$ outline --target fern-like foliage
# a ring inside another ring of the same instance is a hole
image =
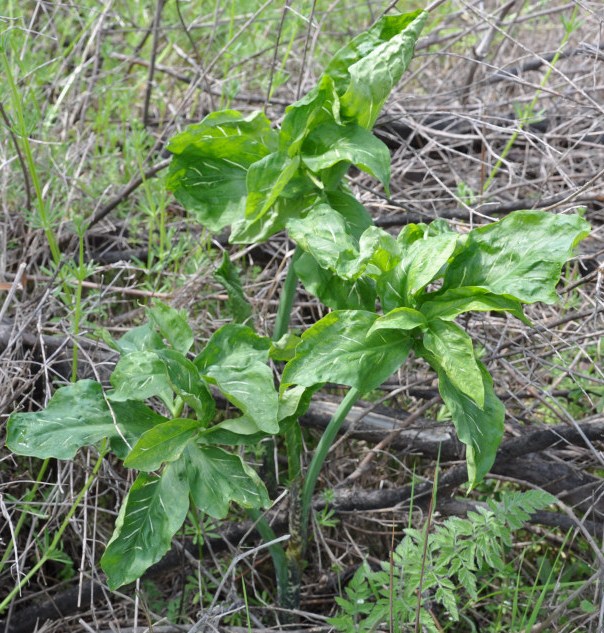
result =
[[[364,562],[346,587],[346,596],[335,598],[342,611],[330,620],[330,624],[343,633],[369,633],[388,628],[388,623],[392,618],[399,630],[406,630],[403,625],[415,623],[419,599],[420,619],[424,631],[439,632],[430,611],[438,603],[453,621],[459,621],[458,597],[478,599],[477,574],[487,568],[503,570],[505,549],[512,545],[512,533],[521,527],[532,513],[554,503],[556,498],[546,492],[533,490],[522,493],[518,492],[506,493],[499,502],[490,501],[487,508],[481,507],[468,513],[467,518],[451,517],[427,536],[428,541],[425,547],[425,531],[406,529],[404,538],[393,553],[392,562],[382,562],[380,570],[374,571]],[[417,595],[421,577],[422,594]]]

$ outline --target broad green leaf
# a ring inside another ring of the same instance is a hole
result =
[[[160,415],[139,401],[130,400],[122,402],[113,402],[109,403],[110,408],[113,413],[113,418],[117,421],[118,427],[113,436],[109,436],[112,451],[121,459],[125,459],[128,454],[134,445],[145,432],[159,424],[166,422],[166,418]]]
[[[413,56],[415,44],[427,19],[429,14],[423,10],[398,17],[405,24],[401,27],[397,25],[398,32],[393,33],[391,27],[386,27],[386,21],[381,34],[381,40],[388,39],[347,68],[350,80],[345,93],[341,97],[341,112],[343,118],[354,120],[360,125],[368,129],[372,128],[386,100],[408,66]]]
[[[361,277],[355,280],[345,280],[339,277],[334,273],[321,267],[311,255],[303,253],[294,264],[296,273],[307,291],[318,298],[327,306],[334,309],[352,309],[375,310],[376,296],[375,283],[370,279]]]
[[[154,396],[159,396],[166,402],[170,402],[172,390],[167,374],[165,365],[156,352],[148,351],[133,352],[120,358],[110,378],[111,383],[115,389],[107,394],[108,399],[116,402],[128,400],[145,400]]]
[[[306,411],[310,403],[312,395],[316,389],[308,388],[301,385],[299,385],[286,389],[279,394],[279,411],[278,415],[279,421],[294,417],[298,418]]]
[[[148,314],[151,320],[157,327],[162,337],[167,340],[174,349],[183,353],[187,353],[191,347],[194,341],[194,336],[191,328],[187,320],[186,312],[183,310],[177,310],[160,302],[155,302],[152,308],[148,309]]]
[[[406,333],[396,330],[380,330],[368,336],[370,329],[378,317],[375,313],[358,310],[352,311],[334,311],[316,323],[303,334],[301,344],[297,347],[295,357],[286,365],[281,385],[301,385],[310,387],[318,383],[331,382],[352,386],[365,393],[377,387],[396,370],[405,361],[411,346],[411,340]]]
[[[272,360],[279,361],[287,361],[294,357],[295,349],[301,340],[300,337],[291,333],[286,333],[277,341],[273,341],[270,348],[269,355]]]
[[[423,239],[429,235],[429,227],[431,226],[423,223],[416,224],[411,223],[404,226],[396,238],[401,247],[407,247],[414,243],[415,241]]]
[[[194,363],[175,350],[164,350],[156,353],[164,364],[166,374],[171,387],[181,399],[194,410],[200,422],[204,424],[213,419],[215,412],[215,402],[206,384],[201,377],[197,368]]]
[[[489,471],[495,460],[497,449],[503,436],[504,428],[505,408],[494,392],[492,380],[487,370],[482,364],[478,363],[482,375],[484,394],[484,408],[479,408],[474,401],[454,386],[447,376],[446,372],[436,366],[439,378],[439,391],[451,414],[459,440],[466,445],[466,457],[469,481],[472,487],[479,483]]]
[[[349,233],[346,221],[344,217],[328,205],[323,203],[317,205],[302,219],[291,220],[287,225],[287,229],[290,236],[302,250],[310,254],[322,268],[327,269],[346,279],[352,278],[356,271],[359,254],[355,240]]]
[[[405,30],[422,12],[416,11],[411,13],[383,17],[369,29],[357,36],[340,49],[336,53],[327,66],[324,73],[333,79],[338,95],[344,95],[350,83],[350,67],[363,58],[369,55],[383,44]]]
[[[345,186],[341,186],[339,190],[331,190],[324,192],[329,205],[345,218],[349,233],[358,240],[365,230],[373,225],[373,221],[368,211]]]
[[[172,539],[183,523],[189,507],[188,488],[184,473],[169,463],[164,469],[161,477],[144,473],[139,474],[123,504],[117,519],[114,533],[101,559],[101,566],[107,575],[108,585],[112,590],[136,580],[152,565],[161,559],[170,548]]]
[[[245,297],[237,269],[230,259],[228,253],[224,250],[222,263],[219,268],[215,271],[214,276],[226,289],[229,297],[229,306],[234,319],[237,323],[243,323],[251,317],[252,313],[252,308]]]
[[[298,156],[291,158],[285,153],[275,152],[252,164],[249,168],[247,175],[247,194],[245,216],[251,220],[256,220],[263,216],[276,201],[298,170],[300,160]]]
[[[381,305],[384,312],[389,312],[399,307],[406,307],[409,302],[405,295],[405,272],[398,264],[394,267],[376,278],[376,284],[377,294],[380,298]]]
[[[332,120],[340,124],[339,113],[339,102],[332,79],[328,75],[323,75],[316,86],[300,100],[287,107],[281,127],[280,138],[280,149],[287,152],[291,157],[300,152],[301,145],[310,131],[317,128],[320,124]]]
[[[436,277],[441,269],[445,266],[455,250],[458,237],[457,233],[445,233],[434,236],[427,236],[423,239],[414,241],[403,252],[401,261],[399,265],[403,271],[404,291],[407,297],[413,297]]]
[[[145,324],[132,328],[121,337],[116,343],[117,349],[122,356],[132,352],[149,351],[155,351],[159,349],[164,349],[166,346],[162,338],[153,327],[151,323],[145,323]]]
[[[379,227],[371,226],[366,229],[360,238],[359,245],[359,249],[360,253],[359,258],[360,264],[359,268],[363,269],[365,274],[375,277],[380,277],[383,273],[387,273],[395,267],[400,260],[402,255],[400,247],[396,239],[388,233]]]
[[[235,364],[231,365],[219,364],[203,370],[203,377],[209,382],[216,385],[223,395],[257,425],[259,429],[267,433],[278,433],[279,429],[277,420],[278,402],[277,393],[274,386],[274,378],[271,368],[260,362],[254,361],[244,367],[240,367]]]
[[[267,362],[272,341],[266,337],[259,336],[250,327],[237,324],[228,324],[217,330],[212,336],[200,354],[195,358],[194,363],[201,373],[211,366],[221,364],[236,364],[242,367],[253,362]]]
[[[211,338],[206,347],[195,360],[195,364],[203,378],[209,382],[216,385],[229,401],[237,407],[263,431],[267,433],[278,433],[277,415],[278,399],[272,372],[266,363],[271,343],[269,339],[258,336],[249,328],[239,325],[222,326]]]
[[[531,323],[523,313],[521,302],[510,297],[492,294],[482,288],[474,287],[461,287],[446,290],[438,293],[426,295],[426,299],[421,306],[421,311],[428,320],[440,319],[445,320],[453,320],[460,314],[470,311],[504,311],[510,313],[528,325]]]
[[[201,433],[200,440],[208,444],[212,444],[236,446],[245,445],[257,445],[259,441],[269,435],[260,429],[249,417],[243,416],[238,418],[229,419],[215,425]]]
[[[430,236],[427,229],[417,225],[409,225],[401,233],[397,239],[397,243],[401,249],[401,259],[395,266],[377,278],[377,291],[385,311],[390,311],[398,307],[416,307],[415,296],[439,274],[455,250],[458,237],[456,233]],[[395,255],[392,254],[390,262],[395,261]]]
[[[436,359],[440,367],[454,387],[474,401],[480,409],[485,404],[485,395],[483,385],[483,380],[479,364],[475,357],[472,340],[466,332],[454,323],[448,321],[434,320],[429,323],[424,333],[423,345]]]
[[[209,114],[199,123],[187,126],[185,130],[171,138],[167,146],[168,151],[177,156],[187,152],[199,155],[205,155],[209,152],[219,158],[240,157],[245,162],[250,164],[262,156],[276,149],[276,133],[272,130],[270,122],[263,112],[257,111],[246,116],[235,110],[223,110]]]
[[[518,211],[497,222],[474,230],[468,234],[465,247],[449,266],[444,278],[444,289],[472,286],[480,287],[494,294],[511,296],[524,303],[544,302],[553,303],[558,299],[555,290],[563,265],[571,256],[575,245],[589,233],[589,224],[577,215],[558,215],[537,211]]]
[[[269,121],[261,112],[245,117],[233,110],[211,114],[199,124],[191,126],[170,141],[168,148],[174,155],[170,167],[166,185],[187,210],[195,214],[201,223],[212,231],[218,231],[244,216],[247,191],[246,181],[248,167],[276,149],[276,133],[271,130]]]
[[[263,242],[276,233],[284,229],[290,219],[302,217],[318,202],[319,192],[314,186],[310,186],[308,179],[295,178],[285,189],[270,209],[259,218],[247,218],[243,217],[232,224],[229,240],[232,243],[240,243],[247,244]]]
[[[17,454],[37,457],[42,459],[51,457],[65,460],[72,459],[79,448],[98,443],[101,439],[119,436],[120,432],[116,426],[104,397],[101,384],[90,380],[81,380],[75,383],[58,389],[52,397],[44,410],[32,413],[13,413],[8,419],[6,444],[11,451]]]
[[[270,504],[266,488],[254,470],[243,462],[240,457],[213,446],[197,446],[190,443],[182,457],[185,464],[192,499],[199,510],[217,519],[222,519],[227,515],[230,502],[234,502],[245,508],[265,508]]]
[[[247,191],[246,180],[248,166],[230,162],[230,160],[184,155],[173,159],[170,168],[166,182],[166,186],[189,213],[193,214],[198,222],[211,231],[218,232],[244,216]]]
[[[378,318],[372,326],[369,332],[372,333],[379,329],[390,329],[411,330],[417,327],[425,329],[428,324],[425,316],[420,312],[414,309],[402,307],[403,308],[397,308]]]
[[[173,461],[179,458],[188,442],[200,431],[200,421],[183,418],[176,418],[165,422],[154,427],[143,434],[135,445],[130,453],[124,461],[126,467],[148,472],[156,470],[164,463]]]
[[[305,141],[302,147],[302,161],[311,171],[318,173],[340,163],[351,163],[379,180],[389,196],[390,168],[390,153],[386,145],[369,131],[355,124],[350,123],[343,126],[333,122],[327,122],[312,131]]]

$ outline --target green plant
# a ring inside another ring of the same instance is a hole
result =
[[[249,509],[266,541],[275,536],[257,511],[270,503],[264,484],[239,455],[218,446],[246,445],[278,433],[284,437],[288,455],[291,503],[290,542],[286,554],[278,543],[271,546],[283,604],[296,605],[313,491],[327,453],[350,408],[362,394],[374,390],[404,363],[411,350],[428,361],[439,377],[439,388],[462,442],[466,444],[469,481],[473,487],[490,469],[503,432],[504,408],[494,393],[491,376],[477,357],[470,335],[453,321],[467,311],[505,311],[526,322],[521,305],[541,301],[553,304],[561,269],[577,242],[588,233],[588,224],[579,217],[524,211],[461,236],[442,222],[406,226],[396,237],[374,226],[366,209],[358,202],[343,179],[352,163],[378,179],[387,193],[391,171],[388,148],[370,132],[385,101],[411,60],[414,44],[429,14],[420,11],[384,18],[335,54],[315,88],[287,109],[280,130],[274,130],[262,111],[245,116],[232,110],[216,112],[174,137],[168,146],[173,155],[167,187],[212,232],[231,226],[231,242],[257,243],[284,229],[297,244],[282,291],[272,341],[243,325],[224,325],[196,354],[193,334],[183,315],[159,303],[148,311],[150,322],[129,332],[114,345],[122,355],[111,377],[112,390],[88,379],[58,390],[42,413],[14,413],[9,419],[7,443],[12,452],[44,458],[71,459],[80,447],[107,440],[114,454],[139,473],[121,509],[114,533],[101,560],[111,589],[134,580],[165,553],[189,510],[189,495],[199,511],[223,519],[231,500]],[[299,419],[315,391],[328,381],[350,387],[304,472]],[[299,337],[286,333],[298,280],[333,311]],[[225,258],[218,275],[230,294],[234,318],[244,321],[250,313],[231,265]],[[240,417],[219,421],[210,387],[218,389],[241,413]],[[278,392],[267,360],[286,362]],[[164,415],[144,404],[149,398],[162,407]]]
[[[490,501],[487,508],[481,507],[469,512],[466,519],[451,517],[429,534],[413,528],[406,529],[404,538],[394,551],[390,562],[383,562],[380,570],[372,570],[366,562],[361,565],[346,588],[344,597],[335,598],[342,612],[329,620],[336,629],[345,633],[369,633],[391,620],[400,625],[415,623],[419,608],[419,620],[424,630],[436,633],[443,630],[436,624],[432,612],[437,604],[454,623],[460,620],[460,597],[466,597],[475,602],[479,600],[479,576],[504,568],[504,552],[511,545],[513,533],[520,529],[531,513],[555,502],[555,498],[546,492],[533,490],[522,493],[505,493],[499,503]]]

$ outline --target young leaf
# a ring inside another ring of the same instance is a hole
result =
[[[165,422],[154,427],[143,434],[135,445],[130,453],[124,461],[126,467],[148,472],[157,470],[163,463],[173,461],[179,458],[188,442],[200,431],[200,424],[197,420],[181,418],[177,418]]]
[[[378,318],[369,331],[370,334],[379,329],[388,329],[411,330],[417,327],[424,329],[427,327],[428,323],[425,316],[420,312],[411,308],[397,308]]]
[[[154,396],[160,396],[166,403],[171,401],[172,389],[167,374],[165,365],[156,352],[147,351],[129,353],[122,357],[118,362],[111,376],[110,380],[115,390],[107,394],[110,400],[116,402],[128,400],[145,400]]]
[[[213,446],[197,446],[190,443],[183,456],[192,499],[199,509],[217,519],[223,519],[228,512],[230,502],[234,501],[244,508],[264,508],[270,504],[266,488],[254,470],[245,464],[240,457]]]
[[[280,137],[280,150],[288,152],[289,157],[299,153],[301,145],[310,131],[317,128],[320,124],[332,120],[340,124],[339,113],[339,102],[332,79],[327,75],[323,75],[316,86],[307,94],[298,101],[286,108],[285,115],[281,126]]]
[[[294,264],[296,273],[307,291],[320,299],[322,303],[333,309],[358,309],[371,311],[375,309],[376,295],[375,284],[372,279],[362,277],[355,280],[344,280],[329,270],[322,268],[310,254],[304,252]]]
[[[219,268],[215,271],[214,276],[226,289],[229,297],[229,305],[235,322],[240,323],[246,322],[252,316],[252,308],[245,297],[237,269],[230,259],[228,253],[224,250],[222,263]]]
[[[339,163],[351,163],[380,181],[389,196],[390,168],[390,153],[386,145],[369,131],[355,124],[350,123],[343,126],[333,122],[326,122],[311,132],[302,146],[302,161],[311,171],[318,173]]]
[[[373,225],[373,221],[371,216],[367,210],[345,186],[341,184],[340,189],[325,191],[325,195],[329,205],[345,218],[349,233],[358,240],[367,228]]]
[[[116,342],[116,348],[122,356],[132,352],[147,351],[154,351],[166,348],[166,344],[150,322],[145,324],[135,327],[128,331]]]
[[[300,341],[300,337],[292,333],[286,333],[277,341],[272,341],[269,353],[270,359],[277,361],[287,361],[292,359],[295,353],[295,349]]]
[[[410,298],[414,296],[435,278],[452,255],[456,247],[458,237],[457,233],[446,233],[433,236],[427,236],[423,239],[416,240],[404,250],[399,266],[403,272],[404,285],[403,294]]]
[[[179,397],[193,409],[201,423],[205,424],[212,420],[215,414],[215,402],[206,384],[201,377],[195,365],[182,354],[174,350],[164,350],[156,353],[164,364],[166,374],[171,387]]]
[[[260,337],[249,328],[238,325],[228,325],[223,327],[214,334],[201,354],[195,359],[195,363],[202,377],[209,382],[216,385],[229,401],[236,406],[257,425],[259,429],[267,433],[278,433],[277,413],[278,409],[278,398],[271,369],[266,364],[271,343],[270,340]]]
[[[484,404],[482,409],[469,397],[457,388],[449,379],[446,372],[441,368],[434,366],[437,371],[439,379],[439,391],[451,414],[459,440],[466,445],[466,457],[469,481],[472,488],[481,481],[493,465],[498,447],[503,436],[504,426],[505,408],[495,394],[491,377],[484,366],[478,361],[483,380]]]
[[[286,224],[290,219],[302,217],[319,201],[319,191],[310,182],[307,178],[296,178],[289,183],[275,202],[262,216],[254,218],[243,217],[232,224],[229,240],[232,243],[240,243],[247,244],[263,242],[271,236],[285,228]]]
[[[277,393],[274,386],[274,380],[271,368],[261,362],[252,362],[241,369],[235,365],[215,365],[203,371],[203,377],[209,382],[216,385],[226,398],[239,409],[257,425],[259,429],[267,433],[278,433],[279,429],[277,420],[278,400]]]
[[[395,268],[402,256],[400,247],[396,239],[388,233],[379,227],[371,226],[364,231],[359,240],[360,262],[359,268],[363,270],[364,274],[377,278]]]
[[[187,483],[183,473],[172,464],[167,464],[160,477],[143,473],[139,474],[121,508],[112,537],[101,559],[101,566],[107,575],[108,585],[112,590],[138,579],[149,567],[162,558],[171,546],[172,538],[184,522],[189,506]]]
[[[447,321],[452,320],[461,314],[470,311],[503,311],[508,312],[528,325],[531,324],[524,314],[521,303],[517,300],[510,297],[495,295],[482,288],[476,287],[462,287],[449,289],[442,292],[425,295],[425,301],[421,304],[421,311],[428,320],[440,319]]]
[[[472,399],[481,410],[485,403],[485,397],[482,373],[475,357],[472,340],[466,332],[454,323],[446,321],[435,320],[429,323],[424,333],[423,344],[427,350],[433,354],[442,370],[447,376],[452,385],[462,393]]]
[[[420,11],[397,17],[400,21],[395,35],[390,25],[384,19],[384,27],[380,35],[384,42],[363,56],[355,63],[348,68],[350,80],[345,93],[341,97],[341,113],[344,118],[355,121],[360,125],[368,129],[372,128],[386,100],[408,66],[413,56],[415,44],[428,18],[428,12]]]
[[[256,220],[262,217],[276,201],[298,170],[300,160],[298,156],[291,158],[284,152],[275,152],[252,164],[249,168],[247,175],[247,195],[245,211],[246,218]]]
[[[81,380],[75,383],[58,389],[52,397],[44,410],[33,413],[13,413],[8,419],[6,444],[11,451],[17,454],[43,458],[72,459],[79,448],[95,444],[105,438],[120,436],[104,397],[101,384],[90,380]]]
[[[346,219],[327,204],[321,203],[312,208],[305,218],[292,220],[287,224],[287,229],[290,236],[302,250],[310,254],[322,268],[328,269],[344,279],[351,279],[358,270],[358,249],[353,236],[349,234]]]
[[[334,311],[316,323],[302,335],[302,341],[296,349],[296,355],[286,366],[283,374],[282,385],[302,385],[309,387],[321,382],[331,382],[348,385],[357,388],[360,392],[365,393],[377,387],[396,370],[405,361],[411,346],[411,339],[404,333],[397,330],[380,330],[368,336],[369,330],[378,317],[375,313],[359,311]]]
[[[260,430],[256,424],[249,417],[241,416],[242,417],[225,420],[205,430],[200,434],[200,438],[204,443],[211,444],[236,446],[245,445],[257,445],[259,441],[266,437],[268,434]]]
[[[156,301],[152,308],[148,309],[148,314],[152,322],[154,322],[163,338],[167,340],[174,349],[185,354],[189,351],[194,341],[194,336],[186,317],[186,312],[177,310],[158,301]]]
[[[191,126],[171,139],[167,149],[174,154],[167,179],[167,187],[183,205],[188,210],[196,214],[200,222],[213,231],[218,231],[244,216],[247,191],[247,170],[251,165],[276,149],[277,134],[270,129],[270,123],[263,113],[255,113],[246,118],[235,110],[211,114],[199,124]]]
[[[537,211],[518,211],[497,222],[469,232],[464,248],[449,266],[444,277],[443,289],[471,286],[480,287],[494,294],[511,296],[524,303],[544,302],[553,304],[557,299],[555,288],[560,276],[562,266],[571,255],[575,245],[589,233],[589,224],[577,215],[558,215]]]
[[[340,49],[336,53],[327,66],[324,74],[330,76],[334,82],[337,94],[341,95],[345,93],[350,83],[350,67],[363,58],[379,48],[383,44],[405,30],[422,12],[417,11],[410,13],[383,17],[369,29],[357,36]]]

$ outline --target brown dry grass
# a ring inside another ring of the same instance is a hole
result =
[[[310,18],[310,3],[290,4],[278,52],[274,49],[283,6],[268,1],[258,13],[247,11],[231,20],[226,3],[214,9],[179,4],[188,35],[173,5],[159,1],[155,7],[113,2],[83,4],[42,2],[10,3],[2,28],[16,31],[10,60],[28,121],[41,191],[67,266],[77,251],[74,222],[85,220],[84,252],[91,264],[84,289],[80,331],[74,336],[73,274],[68,299],[53,273],[47,242],[36,221],[36,197],[30,168],[23,159],[22,140],[4,124],[0,145],[0,310],[0,410],[2,425],[12,410],[34,410],[43,406],[56,386],[70,380],[74,345],[79,351],[78,375],[106,377],[114,359],[90,334],[99,325],[117,335],[142,319],[142,306],[156,296],[188,310],[202,338],[229,318],[221,288],[211,278],[225,240],[207,235],[171,200],[160,195],[165,141],[175,131],[225,103],[224,93],[235,92],[232,105],[245,111],[264,106],[277,121],[286,105],[318,77],[321,59],[383,11],[388,3],[321,3],[309,24],[302,20],[289,45],[287,24],[301,11]],[[352,174],[351,184],[382,227],[443,217],[464,229],[523,207],[561,212],[582,209],[594,230],[565,272],[559,305],[532,307],[533,330],[508,319],[474,315],[466,324],[484,348],[484,357],[507,408],[507,439],[522,438],[548,425],[588,433],[604,423],[604,374],[602,370],[604,198],[604,12],[600,2],[455,1],[440,7],[409,71],[380,119],[377,132],[393,149],[393,188],[389,199],[364,175]],[[253,604],[252,626],[276,626],[275,590],[265,550],[244,560],[209,610],[212,594],[237,551],[254,543],[234,528],[227,545],[220,537],[200,564],[188,538],[180,537],[169,562],[142,585],[110,595],[96,564],[129,483],[128,474],[108,460],[72,520],[62,547],[74,565],[48,564],[10,606],[11,632],[34,630],[29,615],[39,616],[39,631],[142,631],[153,622],[153,631],[240,630],[223,624],[229,608],[244,614],[239,588],[243,577]],[[461,510],[448,501],[457,493],[460,452],[445,422],[435,422],[440,411],[432,376],[420,362],[410,362],[384,386],[387,410],[368,404],[353,413],[350,428],[332,452],[321,485],[338,489],[330,505],[338,511],[338,527],[314,525],[309,567],[306,571],[300,629],[323,630],[325,616],[332,614],[341,576],[366,556],[385,560],[392,540],[407,523],[407,488],[414,471],[429,489],[439,442],[444,439],[440,469],[452,476],[439,495],[442,513]],[[82,451],[73,463],[51,463],[31,501],[26,501],[41,464],[2,451],[0,465],[1,553],[23,513],[28,513],[14,553],[0,576],[0,599],[31,566],[64,517],[95,458],[95,451]],[[552,489],[600,543],[604,523],[602,430],[585,443],[570,435],[558,445],[515,455],[497,467],[482,493],[513,485]],[[232,249],[231,253],[247,270],[246,292],[256,308],[258,330],[270,332],[289,246],[281,236],[261,247]],[[594,614],[581,613],[574,603],[556,611],[564,592],[551,592],[540,631],[602,631],[601,584],[584,586],[582,596],[597,606]],[[567,556],[601,573],[595,555],[574,527]],[[323,311],[311,298],[301,295],[291,318],[295,327],[314,322]],[[578,22],[544,86],[540,84],[565,34],[561,20],[574,14]],[[326,395],[305,420],[311,429],[322,425],[334,395]],[[559,546],[560,530],[535,526],[532,538]],[[1,98],[7,120],[14,126],[17,114],[5,82]],[[287,71],[290,78],[267,99],[268,77]],[[535,119],[519,126],[518,110],[536,98]],[[485,184],[513,133],[518,137],[486,190]],[[39,607],[56,599],[67,614],[59,619]],[[411,433],[386,436],[398,417]],[[162,618],[168,608],[182,617],[179,628]],[[367,457],[365,471],[354,474],[362,457]],[[406,426],[405,414],[422,413]],[[205,612],[194,598],[201,590]],[[482,627],[483,612],[471,614]],[[317,432],[308,430],[309,449]],[[422,522],[421,502],[414,518]],[[366,506],[361,514],[351,501]]]

